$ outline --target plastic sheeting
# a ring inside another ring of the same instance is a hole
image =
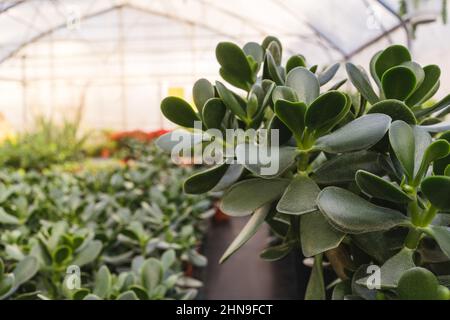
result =
[[[447,55],[450,37],[450,26],[436,23],[421,26],[417,31],[415,40],[409,41],[403,25],[395,14],[399,1],[355,0],[245,0],[121,0],[27,0],[25,1],[0,1],[0,110],[15,129],[25,129],[31,126],[34,117],[41,114],[60,119],[73,117],[81,111],[84,128],[134,129],[153,129],[170,126],[159,113],[159,101],[170,93],[190,99],[191,86],[198,77],[205,77],[211,80],[218,79],[218,65],[213,51],[217,42],[227,40],[243,44],[248,41],[260,41],[268,34],[279,37],[287,54],[300,53],[305,55],[310,63],[324,65],[337,61],[352,60],[366,67],[372,54],[391,43],[410,44],[416,59],[423,64],[436,63],[448,70],[450,65]],[[429,0],[405,19],[412,21],[421,17],[437,17],[441,0]],[[450,89],[450,76],[444,72],[440,95]]]

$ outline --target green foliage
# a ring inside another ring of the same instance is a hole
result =
[[[334,65],[321,72],[317,65],[310,66],[304,56],[296,54],[283,60],[280,40],[268,36],[261,44],[261,51],[254,42],[243,47],[251,47],[252,55],[232,44],[219,44],[217,51],[223,80],[245,91],[236,94],[216,81],[217,96],[205,103],[204,108],[224,105],[228,108],[225,114],[219,106],[214,121],[214,128],[243,130],[258,129],[279,130],[279,154],[266,157],[270,163],[279,165],[276,174],[264,174],[265,163],[261,161],[245,161],[258,153],[257,138],[250,136],[234,148],[237,162],[230,165],[241,170],[230,171],[221,166],[209,168],[186,181],[187,189],[206,193],[219,187],[225,191],[222,201],[222,210],[232,216],[250,216],[246,225],[226,251],[220,262],[225,261],[252,237],[265,221],[280,239],[275,246],[270,246],[261,253],[262,258],[271,261],[282,259],[291,251],[301,249],[306,257],[314,257],[314,264],[306,295],[306,299],[324,299],[326,288],[323,277],[323,262],[329,262],[339,278],[333,290],[333,299],[415,299],[416,279],[425,279],[430,283],[422,297],[449,298],[447,289],[435,283],[440,276],[448,277],[450,271],[440,265],[449,263],[450,238],[449,199],[450,187],[448,182],[449,152],[448,133],[438,135],[450,127],[441,121],[450,109],[448,96],[434,105],[426,103],[439,89],[440,68],[434,65],[422,67],[413,61],[408,49],[399,45],[391,46],[373,56],[370,65],[370,73],[378,88],[373,88],[367,71],[350,63],[346,65],[347,74],[357,91],[356,100],[339,90],[345,80],[330,84],[327,91],[325,84],[331,81],[340,65]],[[373,289],[368,282],[368,267],[375,264],[381,267],[381,287]],[[169,133],[157,143],[168,152],[172,149]],[[188,138],[201,140],[200,133],[184,132]],[[427,270],[416,272],[416,268]]]
[[[59,167],[41,172],[0,170],[0,202],[2,209],[0,215],[0,298],[21,299],[193,299],[201,283],[183,272],[187,264],[203,268],[207,259],[198,253],[197,248],[205,231],[204,219],[211,215],[211,202],[204,196],[194,197],[182,194],[182,179],[191,173],[193,169],[176,167],[153,145],[141,144],[140,159],[125,165],[118,165],[96,171],[82,170],[76,173],[67,173]],[[72,265],[81,268],[81,288],[69,289],[72,275],[69,271]]]

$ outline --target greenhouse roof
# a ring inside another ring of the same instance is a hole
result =
[[[450,68],[450,59],[445,59],[449,40],[449,27],[440,23],[423,25],[416,31],[416,41],[409,30],[411,23],[425,23],[438,19],[440,1],[429,1],[401,18],[398,13],[399,0],[323,0],[319,1],[301,0],[231,0],[225,1],[203,0],[18,0],[0,2],[0,91],[9,97],[0,103],[0,110],[16,128],[24,127],[35,110],[53,114],[57,109],[72,110],[75,106],[84,105],[84,119],[87,126],[127,128],[136,127],[160,127],[164,125],[157,110],[161,99],[169,90],[189,94],[190,86],[197,77],[217,78],[218,66],[214,56],[214,48],[218,41],[229,40],[242,44],[249,41],[260,41],[268,34],[281,38],[286,53],[303,53],[312,64],[328,64],[335,61],[353,60],[367,66],[370,55],[391,43],[401,43],[409,46],[419,62],[427,64],[437,61],[444,68]],[[446,88],[450,87],[450,78],[444,76],[443,83]],[[147,120],[142,117],[142,111],[152,114]],[[98,121],[100,113],[103,121]]]

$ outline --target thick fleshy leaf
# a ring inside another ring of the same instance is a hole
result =
[[[213,98],[208,100],[204,106],[202,113],[203,122],[207,129],[221,129],[221,125],[226,113],[226,107],[222,100],[218,98]]]
[[[381,52],[378,56],[374,64],[375,71],[379,79],[383,79],[382,78],[386,71],[407,61],[411,61],[411,56],[409,50],[405,47],[401,45],[392,45]]]
[[[277,261],[282,259],[288,255],[292,250],[294,246],[293,243],[287,242],[288,243],[283,243],[279,245],[270,247],[265,249],[260,255],[261,258],[266,261]]]
[[[410,68],[410,70],[414,73],[416,80],[416,85],[415,89],[416,91],[418,87],[420,87],[423,82],[425,78],[425,72],[423,68],[417,63],[412,61],[408,61],[401,64],[401,66],[404,66]]]
[[[258,43],[252,42],[247,42],[243,47],[243,51],[247,56],[251,56],[254,60],[256,62],[260,65],[263,62],[264,58],[264,49]]]
[[[396,226],[409,224],[408,219],[401,213],[395,210],[377,206],[344,189],[333,187],[326,187],[319,195],[317,199],[317,204],[322,212],[335,227],[344,232],[353,234],[364,233],[375,231],[388,230]]]
[[[450,190],[450,177],[446,176],[433,176],[427,178],[422,181],[421,186],[421,190],[427,198],[432,204],[434,206],[439,209],[444,210],[450,210],[450,196],[449,198]]]
[[[346,281],[339,282],[334,288],[332,294],[332,300],[344,300],[344,298],[352,293],[351,285],[349,280],[344,280]]]
[[[415,162],[414,167],[414,175],[416,176],[419,170],[420,170],[421,164],[427,149],[430,145],[432,142],[432,138],[430,134],[418,126],[414,126],[413,129],[414,138],[415,142],[414,153],[415,151],[414,162]]]
[[[226,88],[221,82],[217,81],[216,82],[216,88],[223,102],[228,109],[234,114],[240,118],[240,119],[245,120],[247,115],[245,111],[237,99],[233,94],[233,93]]]
[[[439,226],[434,225],[430,226],[431,231],[431,235],[436,241],[443,252],[450,258],[450,228],[445,226]]]
[[[279,140],[275,142],[279,145],[283,145],[287,143],[292,137],[292,133],[286,125],[275,115],[274,115],[270,121],[268,125],[268,129],[267,136],[269,142],[272,143],[272,133],[276,133],[278,139]]]
[[[300,229],[301,243],[303,253],[305,257],[311,257],[316,255],[338,247],[344,238],[345,234],[332,227],[328,222],[320,211],[316,211],[311,213],[306,214],[301,217]]]
[[[324,71],[318,76],[319,84],[322,86],[332,80],[332,79],[336,74],[340,67],[340,63],[336,63],[328,68]]]
[[[15,279],[14,287],[18,287],[29,280],[34,277],[34,275],[38,272],[39,268],[39,262],[37,258],[33,256],[27,256],[22,260],[18,263],[13,272]]]
[[[287,74],[286,79],[286,86],[291,87],[295,91],[300,102],[304,102],[306,105],[310,105],[319,95],[320,91],[320,85],[316,76],[312,72],[307,69],[303,67],[298,67],[293,69]]]
[[[160,261],[154,258],[150,258],[144,261],[140,269],[141,271],[141,280],[142,284],[149,293],[162,281],[163,277],[163,269],[162,265]]]
[[[424,126],[421,126],[419,127],[426,131],[432,133],[437,133],[444,132],[450,130],[450,121],[446,121],[437,124]]]
[[[384,51],[380,50],[371,58],[370,63],[370,73],[372,77],[376,83],[379,89],[381,90],[381,78],[379,77],[378,76],[376,72],[376,63],[378,59],[383,52]]]
[[[316,140],[315,147],[320,150],[331,153],[341,153],[362,150],[372,146],[382,139],[388,130],[392,119],[388,116],[383,114],[371,114],[360,117],[337,130]]]
[[[68,260],[72,253],[72,252],[71,248],[65,245],[61,246],[58,246],[54,252],[53,255],[53,261],[57,264],[61,265],[62,264],[67,260]]]
[[[350,105],[348,102],[346,95],[338,91],[328,91],[320,96],[315,100],[312,103],[307,110],[305,116],[305,124],[310,130],[325,131],[329,130],[338,123],[347,113],[350,109]]]
[[[398,295],[400,299],[405,300],[439,300],[439,283],[435,275],[430,271],[423,268],[417,267],[409,270],[405,272],[399,280],[397,290]]]
[[[435,161],[443,158],[447,156],[450,152],[450,145],[447,141],[443,139],[439,139],[430,144],[423,154],[423,157],[415,179],[419,181],[426,173],[431,163]]]
[[[164,115],[167,119],[180,126],[190,128],[194,128],[194,122],[200,120],[195,112],[192,108],[187,102],[180,98],[176,97],[166,97],[161,103],[161,110]]]
[[[365,171],[359,170],[356,175],[356,182],[361,190],[366,194],[375,198],[387,200],[392,202],[405,203],[412,201],[412,199],[396,185],[390,182],[371,173]]]
[[[194,103],[198,110],[199,114],[202,114],[202,111],[205,104],[209,99],[214,98],[215,94],[215,91],[213,86],[208,80],[204,79],[198,79],[200,80],[196,81],[193,87],[193,97]]]
[[[380,263],[386,261],[397,253],[401,249],[404,247],[404,242],[407,235],[408,230],[405,228],[401,229],[394,229],[387,231],[382,231],[367,233],[362,234],[352,235],[352,241],[367,254],[373,258],[376,262]]]
[[[297,102],[298,98],[295,92],[292,88],[284,86],[277,86],[273,91],[272,98],[274,105],[279,100],[285,100],[291,102]]]
[[[384,100],[374,104],[368,112],[368,114],[375,113],[380,113],[385,114],[391,117],[392,121],[401,120],[409,124],[416,124],[416,119],[414,114],[406,104],[401,101],[392,99],[387,99],[389,100]]]
[[[225,190],[235,183],[242,175],[244,171],[245,170],[243,166],[238,164],[231,164],[221,179],[214,187],[211,191],[213,192],[217,192]]]
[[[184,191],[188,194],[202,194],[210,191],[217,185],[224,175],[229,168],[229,164],[225,163],[195,174],[187,179],[184,183]]]
[[[373,89],[371,85],[367,75],[358,67],[351,63],[347,63],[346,66],[347,73],[350,79],[350,80],[363,97],[373,105],[379,101],[379,99],[377,95]]]
[[[299,142],[301,140],[303,131],[305,126],[305,114],[308,107],[302,102],[291,102],[284,100],[278,100],[275,104],[275,112],[278,117],[290,130],[294,135]]]
[[[319,184],[334,184],[354,181],[356,172],[359,170],[364,170],[378,175],[383,173],[383,170],[380,164],[379,159],[380,155],[374,152],[365,150],[352,153],[346,153],[325,162],[313,172],[312,178]]]
[[[436,65],[429,65],[423,68],[425,77],[422,82],[411,95],[407,98],[406,103],[411,106],[419,105],[429,99],[436,92],[438,88],[440,83],[439,79],[441,74],[440,68]]]
[[[315,201],[317,197],[320,192],[320,189],[314,181],[310,178],[306,176],[299,175],[293,179],[287,188],[277,205],[277,211],[283,213],[291,215],[299,215],[315,211],[317,210],[316,202]]]
[[[406,271],[411,269],[415,267],[413,259],[414,254],[414,250],[404,248],[384,263],[381,267],[379,271],[381,279],[380,284],[381,288],[386,289],[391,289],[396,287],[401,277]],[[364,278],[360,279],[355,283],[362,285],[367,285],[368,276]]]
[[[304,56],[300,55],[295,55],[291,57],[290,57],[286,64],[286,73],[288,73],[293,69],[297,67],[306,67],[306,64]]]
[[[366,264],[364,264],[359,266],[357,270],[354,273],[352,277],[351,284],[353,294],[354,294],[366,300],[376,300],[376,296],[377,292],[376,290],[372,290],[367,287],[367,284],[362,285],[358,283],[358,280],[365,276],[367,276],[369,268],[370,265]]]
[[[386,98],[390,99],[405,100],[413,91],[416,85],[416,80],[415,75],[411,69],[407,67],[402,66],[398,66],[390,69],[384,73],[382,80],[382,87]]]
[[[233,85],[245,90],[248,89],[253,81],[253,74],[251,68],[249,64],[246,56],[242,49],[233,43],[227,42],[222,42],[217,45],[216,50],[216,57],[218,61],[221,66],[221,74],[224,79]]]
[[[84,247],[81,250],[72,262],[73,265],[77,265],[81,267],[92,262],[93,261],[98,257],[101,251],[103,246],[101,241],[97,240],[94,240],[90,242]]]
[[[438,112],[450,106],[450,93],[432,106],[427,108],[419,109],[415,111],[414,112],[417,117],[425,117],[437,112]]]
[[[111,274],[109,270],[106,266],[102,266],[97,273],[93,293],[101,298],[107,298],[108,295],[111,288],[112,282]]]
[[[118,300],[139,300],[139,299],[136,294],[132,291],[127,291],[122,293],[115,299]]]
[[[314,257],[314,263],[310,277],[307,287],[305,295],[305,300],[326,300],[325,287],[323,275],[322,255],[321,254]]]
[[[401,165],[407,177],[412,178],[414,173],[415,157],[415,142],[414,133],[412,127],[405,122],[400,120],[398,120],[393,122],[390,128],[389,133],[389,138],[391,146],[394,152],[396,157]]]
[[[271,51],[267,51],[266,54],[266,62],[267,68],[271,78],[276,84],[280,86],[284,84],[284,76],[282,68],[277,64],[274,58],[270,52]]]
[[[448,165],[450,165],[450,155],[447,156],[441,159],[434,161],[433,166],[433,170],[436,175],[448,175],[444,173]],[[450,142],[450,131],[448,131],[441,135],[439,138],[447,141]]]
[[[266,205],[257,210],[250,218],[244,227],[239,234],[233,241],[227,249],[221,258],[219,264],[224,262],[241,247],[255,234],[264,222],[267,216],[270,211],[270,205]]]
[[[279,199],[291,181],[284,179],[275,179],[269,180],[256,178],[254,179],[244,180],[232,186],[225,194],[221,203],[221,209],[223,212],[232,216],[246,216],[251,214],[266,204]]]
[[[294,164],[298,152],[297,148],[285,146],[286,147],[279,147],[277,146],[269,147],[265,145],[245,144],[241,144],[236,147],[235,151],[237,162],[256,175],[265,178],[277,177],[283,173]]]
[[[1,300],[7,297],[14,292],[14,275],[12,274],[7,274],[1,279],[0,280],[0,300]]]
[[[7,213],[4,209],[0,207],[0,224],[7,224],[14,225],[18,225],[20,224],[20,220],[16,217],[13,215]]]

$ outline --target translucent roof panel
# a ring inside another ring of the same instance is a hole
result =
[[[192,84],[199,76],[214,80],[219,79],[214,50],[218,41],[233,41],[242,44],[249,41],[261,41],[267,34],[276,36],[282,40],[286,54],[303,53],[311,63],[324,65],[337,61],[351,60],[366,66],[371,55],[390,43],[410,45],[418,61],[424,64],[439,62],[446,68],[450,67],[448,60],[444,58],[449,46],[449,27],[438,23],[420,26],[415,41],[406,35],[405,26],[396,14],[399,0],[322,0],[318,1],[302,0],[107,0],[24,0],[0,2],[0,95],[0,110],[15,129],[27,129],[35,115],[44,113],[56,117],[69,117],[82,109],[85,128],[146,129],[168,126],[159,112],[159,101],[168,94],[177,94],[189,100]],[[404,20],[411,21],[424,15],[436,18],[439,13],[436,3],[441,1],[426,1],[424,6],[414,8]],[[450,78],[444,78],[443,87],[449,88]]]

